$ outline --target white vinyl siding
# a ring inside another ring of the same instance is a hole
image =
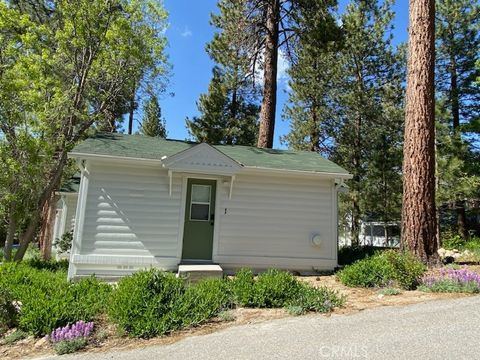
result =
[[[145,166],[124,166],[92,165],[88,168],[90,173],[80,254],[85,255],[106,255],[162,257],[177,257],[181,188],[181,181],[175,177],[173,184],[171,197],[169,193],[169,181],[167,172],[159,167]]]
[[[336,244],[334,227],[333,194],[332,179],[324,180],[312,177],[294,178],[278,176],[238,175],[235,181],[231,200],[224,194],[217,217],[220,221],[218,239],[217,260],[225,266],[243,263],[258,267],[268,266],[289,267],[306,269],[331,267],[332,262],[336,264]],[[324,241],[320,247],[313,246],[311,240],[312,234],[319,234]]]

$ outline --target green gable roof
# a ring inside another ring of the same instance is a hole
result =
[[[160,160],[165,156],[169,157],[197,145],[197,143],[149,137],[141,135],[109,134],[99,134],[80,143],[71,152],[75,154],[98,155],[120,157]],[[313,152],[287,150],[265,149],[247,146],[229,145],[214,145],[216,149],[244,166],[275,169],[345,174],[349,174],[343,168]]]

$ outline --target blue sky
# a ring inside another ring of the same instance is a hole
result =
[[[173,68],[169,86],[166,93],[172,93],[173,96],[165,95],[161,100],[161,104],[163,115],[166,121],[169,138],[180,139],[188,139],[188,133],[185,127],[185,118],[193,116],[198,114],[196,102],[200,94],[206,92],[211,75],[212,63],[205,51],[205,46],[212,38],[215,29],[209,23],[210,13],[216,12],[216,0],[164,0],[164,5],[169,13],[169,27],[166,33],[169,43],[166,50]],[[397,0],[394,9],[396,13],[394,38],[396,43],[406,41],[407,37],[408,11],[408,0]],[[280,144],[279,137],[288,133],[289,128],[288,123],[281,118],[282,109],[287,97],[285,91],[287,78],[283,77],[280,81],[278,92],[277,114],[274,147],[285,147]],[[345,0],[339,0],[339,12],[341,13],[349,1]]]

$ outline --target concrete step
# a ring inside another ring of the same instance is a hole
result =
[[[185,264],[178,266],[178,270],[177,277],[185,278],[189,281],[194,282],[207,278],[223,278],[223,269],[219,265],[213,264]]]

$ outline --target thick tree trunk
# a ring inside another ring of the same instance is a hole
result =
[[[435,0],[410,0],[409,15],[408,73],[407,82],[403,174],[402,239],[402,247],[407,249],[425,262],[433,260],[436,256],[437,245],[436,234],[435,181],[435,151],[434,76],[434,30]]]
[[[43,259],[48,261],[51,257],[51,253],[53,241],[53,231],[55,219],[56,203],[56,196],[53,191],[51,195],[47,201],[42,210],[41,225],[39,237],[40,251]]]
[[[57,166],[52,172],[50,181],[39,197],[37,204],[37,208],[34,210],[32,218],[28,221],[27,227],[23,234],[19,237],[20,241],[19,248],[14,258],[15,261],[21,261],[23,258],[29,245],[36,235],[43,208],[53,192],[57,189],[60,183],[64,167],[67,161],[67,152],[65,149],[59,156]]]
[[[268,0],[267,11],[267,17],[266,26],[267,30],[265,42],[264,59],[264,75],[263,98],[261,106],[259,136],[257,146],[261,148],[272,148],[273,146],[276,107],[277,77],[278,47],[279,37],[280,5],[280,0]]]

